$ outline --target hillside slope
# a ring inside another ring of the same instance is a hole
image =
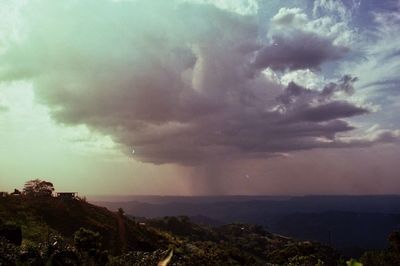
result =
[[[68,240],[72,241],[73,233],[82,227],[101,234],[103,247],[115,253],[121,252],[122,248],[121,238],[119,230],[124,230],[125,248],[130,249],[148,251],[152,251],[161,248],[167,248],[170,241],[154,230],[140,226],[136,223],[124,217],[122,221],[118,218],[118,214],[110,211],[103,207],[96,206],[83,201],[77,200],[64,201],[53,197],[40,198],[12,197],[0,198],[0,217],[8,223],[13,223],[21,226],[24,241],[36,243],[47,241],[50,235],[58,235]]]
[[[49,246],[55,237],[62,240],[68,244],[64,249],[68,252],[73,252],[80,260],[87,259],[98,260],[94,265],[155,265],[165,256],[168,249],[172,248],[174,252],[170,265],[267,265],[286,265],[290,262],[294,265],[315,264],[322,262],[326,265],[338,265],[339,254],[331,248],[316,243],[305,241],[298,241],[266,232],[261,226],[242,224],[231,224],[213,228],[193,223],[186,217],[166,217],[159,219],[149,219],[138,222],[124,215],[122,211],[112,212],[105,208],[96,206],[81,200],[62,200],[52,197],[38,198],[18,197],[8,196],[0,199],[0,215],[3,224],[11,223],[21,227],[23,241],[16,254],[16,258],[25,252],[28,246],[38,249],[44,246]],[[94,252],[90,251],[81,255],[82,251],[75,242],[74,235],[81,227],[100,234],[102,252]],[[42,261],[46,261],[43,254],[49,253],[48,249],[44,252],[36,252],[42,257]]]

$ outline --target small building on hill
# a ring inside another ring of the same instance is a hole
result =
[[[78,194],[77,192],[60,192],[56,193],[57,197],[57,198],[63,199],[61,200],[72,200],[76,198]]]
[[[10,195],[15,196],[21,196],[22,194],[18,189],[14,189],[14,193],[13,191]]]

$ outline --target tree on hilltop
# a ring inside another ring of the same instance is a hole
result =
[[[38,197],[50,197],[54,191],[54,187],[52,183],[44,180],[37,179],[33,179],[26,182],[23,189],[23,194],[27,196]]]

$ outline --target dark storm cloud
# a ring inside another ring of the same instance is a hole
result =
[[[363,114],[369,111],[365,108],[354,106],[353,104],[343,101],[335,101],[329,103],[310,108],[304,111],[299,113],[295,118],[299,120],[317,122],[326,121],[339,118],[343,118],[350,117]]]
[[[358,79],[357,77],[353,77],[349,75],[344,75],[339,81],[338,83],[334,83],[332,82],[327,85],[323,88],[322,95],[325,97],[330,97],[337,93],[343,92],[348,95],[352,95],[354,92],[354,85],[353,85]]]
[[[317,68],[321,63],[341,57],[347,49],[333,45],[329,40],[312,33],[299,33],[289,36],[275,38],[276,45],[263,47],[259,42],[258,29],[255,18],[220,10],[210,5],[185,4],[176,5],[164,1],[111,2],[98,0],[66,3],[59,1],[40,1],[32,3],[45,3],[46,9],[41,5],[29,4],[24,19],[32,30],[2,56],[0,77],[4,79],[32,79],[36,94],[41,101],[51,107],[52,117],[59,122],[71,125],[84,124],[113,138],[130,156],[133,147],[135,159],[158,164],[165,163],[194,164],[246,157],[270,157],[281,153],[307,149],[352,146],[353,141],[343,142],[336,134],[349,132],[355,128],[343,119],[366,113],[366,109],[337,97],[353,93],[355,78],[347,76],[318,90],[305,88],[292,82],[285,88],[278,82],[267,77],[259,70],[268,67],[279,69]],[[358,145],[368,145],[369,140],[356,140]]]
[[[321,64],[325,62],[338,59],[344,56],[348,50],[348,48],[342,46],[334,45],[332,40],[312,32],[294,31],[289,34],[286,34],[273,36],[271,44],[262,48],[257,54],[254,63],[254,67],[261,69],[268,67],[275,70],[294,70],[311,68],[312,69],[318,69]]]

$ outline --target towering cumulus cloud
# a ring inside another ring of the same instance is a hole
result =
[[[130,155],[133,147],[138,160],[159,164],[163,163],[194,164],[233,158],[269,157],[280,153],[306,149],[368,145],[377,141],[395,141],[397,137],[387,132],[367,139],[341,137],[355,129],[346,118],[369,113],[369,109],[346,100],[347,96],[353,93],[356,78],[347,76],[319,88],[307,88],[293,82],[284,87],[278,79],[266,74],[275,71],[278,76],[286,71],[302,69],[319,69],[322,63],[341,58],[347,53],[348,47],[335,43],[333,39],[314,31],[290,31],[284,34],[273,34],[270,39],[260,38],[257,18],[253,15],[230,12],[212,5],[182,1],[116,1],[96,0],[74,1],[35,0],[27,2],[20,10],[18,38],[3,39],[0,63],[0,77],[2,81],[21,80],[32,81],[37,98],[51,108],[52,117],[59,122],[71,125],[85,124],[92,129],[111,136]],[[296,19],[302,21],[303,17],[286,17],[282,14],[274,20],[276,24],[285,25]]]

